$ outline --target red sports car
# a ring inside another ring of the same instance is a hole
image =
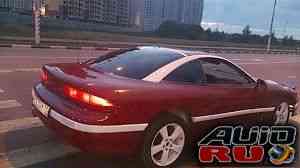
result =
[[[122,50],[82,63],[57,64],[45,65],[42,69],[41,82],[34,86],[32,93],[33,99],[33,114],[38,117],[49,127],[71,144],[85,151],[109,154],[133,155],[138,154],[146,166],[155,167],[171,167],[179,161],[189,144],[211,129],[219,125],[249,125],[284,124],[288,122],[290,116],[294,113],[297,101],[296,91],[271,81],[255,79],[240,67],[223,58],[199,52],[186,51],[157,47],[137,47],[130,49]]]

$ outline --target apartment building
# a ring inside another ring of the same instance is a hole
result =
[[[86,19],[91,21],[102,22],[104,21],[104,0],[86,0]]]
[[[204,0],[143,0],[145,5],[141,8],[144,8],[143,27],[144,31],[153,31],[157,29],[163,22],[168,20],[173,21],[180,23],[191,24],[195,24],[200,25],[202,20]]]
[[[4,9],[8,10],[21,12],[30,11],[32,10],[32,0],[0,0],[0,9]]]
[[[67,19],[76,19],[80,20],[89,21],[100,22],[109,24],[124,25],[124,26],[129,25],[129,0],[47,0],[46,6],[47,16],[52,16],[59,17]]]
[[[104,21],[105,23],[121,25],[129,25],[129,0],[104,0]]]
[[[143,8],[145,5],[145,1],[141,0],[129,0],[129,24],[132,26],[139,27],[143,27],[141,26],[145,23],[143,23],[144,12],[144,8]]]
[[[63,0],[61,9],[62,11],[63,18],[67,18],[74,19],[84,20],[86,16],[87,5],[86,4],[86,0]]]

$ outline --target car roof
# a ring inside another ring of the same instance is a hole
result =
[[[228,62],[236,66],[237,67],[251,78],[252,78],[253,81],[256,81],[254,77],[253,77],[246,71],[243,68],[227,59],[219,56],[210,55],[207,53],[199,51],[187,51],[185,50],[168,48],[156,46],[145,46],[141,47],[137,47],[140,49],[147,48],[154,48],[155,47],[159,49],[166,50],[173,52],[175,52],[180,54],[184,57],[178,59],[177,61],[172,62],[167,65],[166,65],[155,72],[149,75],[143,79],[143,80],[155,82],[159,82],[162,78],[163,75],[160,74],[166,74],[170,73],[168,69],[165,68],[168,68],[174,70],[178,67],[182,65],[184,63],[186,63],[193,60],[201,58],[214,58],[227,61]]]
[[[208,54],[210,53],[199,51],[187,50],[171,48],[156,46],[139,46],[136,48],[141,49],[158,49],[164,51],[168,51],[180,54],[181,55],[186,57],[191,56],[197,56],[207,58],[212,58],[225,59],[222,57],[211,55]]]

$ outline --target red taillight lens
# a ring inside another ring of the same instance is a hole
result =
[[[94,105],[98,105],[106,107],[110,107],[113,106],[110,102],[100,97],[95,96],[91,95],[90,98],[90,104]]]
[[[79,90],[75,88],[68,86],[66,86],[65,89],[65,94],[69,97],[73,99],[81,102],[84,103],[95,106],[110,107],[114,106],[107,100],[103,98],[96,96],[90,94]]]
[[[43,70],[41,70],[41,80],[43,81],[47,81],[48,80],[48,76],[46,72]]]

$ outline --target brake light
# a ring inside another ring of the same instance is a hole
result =
[[[41,70],[41,80],[43,81],[47,81],[48,80],[48,76],[46,72],[43,70]]]
[[[91,95],[90,98],[90,104],[95,105],[100,105],[106,107],[114,106],[111,104],[111,103],[104,99],[96,96]]]
[[[73,99],[90,105],[97,106],[107,107],[111,107],[114,105],[107,100],[103,98],[96,96],[90,94],[72,87],[66,86],[65,89],[65,94],[69,97]]]

